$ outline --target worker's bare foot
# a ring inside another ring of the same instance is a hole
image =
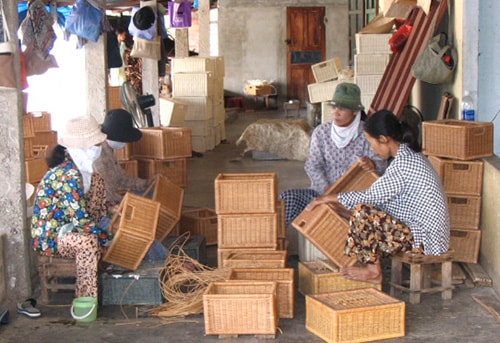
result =
[[[378,284],[382,282],[382,273],[379,265],[369,264],[369,265],[358,267],[345,267],[340,269],[340,273],[345,277],[352,280],[369,282],[371,283]]]

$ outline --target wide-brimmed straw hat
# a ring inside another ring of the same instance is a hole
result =
[[[87,148],[99,144],[106,140],[106,135],[102,132],[100,127],[95,118],[91,116],[83,116],[70,119],[66,122],[64,132],[59,136],[58,143],[68,148]]]

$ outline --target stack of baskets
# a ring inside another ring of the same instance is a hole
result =
[[[392,35],[391,33],[371,34],[358,33],[356,36],[356,53],[354,56],[354,82],[360,87],[361,93],[361,101],[365,109],[369,109],[378,87],[380,83],[392,53],[388,42]]]
[[[294,278],[294,270],[286,267],[287,257],[286,250],[280,246],[278,236],[283,235],[284,229],[283,206],[277,202],[277,182],[275,173],[255,173],[251,174],[219,174],[215,181],[215,189],[216,211],[218,219],[218,265],[229,270],[228,280],[223,283],[211,283],[203,297],[206,335],[235,335],[250,334],[274,336],[276,332],[279,318],[293,318],[295,293]]]
[[[449,119],[423,122],[423,150],[441,179],[447,196],[451,227],[451,234],[450,248],[454,250],[454,262],[477,263],[480,249],[481,235],[480,225],[483,175],[484,163],[478,158],[487,157],[493,155],[493,124],[484,122],[473,122]]]
[[[192,56],[194,57],[172,58],[172,83],[173,101],[176,101],[186,106],[184,113],[184,126],[189,127],[192,131],[192,142],[193,150],[199,152],[204,152],[207,150],[211,150],[222,141],[226,139],[225,127],[224,90],[223,82],[224,76],[224,61],[223,57],[202,57]],[[163,125],[167,125],[165,115],[161,119]]]

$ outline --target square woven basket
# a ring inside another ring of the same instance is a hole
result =
[[[301,262],[300,261],[298,266],[299,280],[299,291],[304,295],[318,294],[339,291],[366,288],[375,288],[382,291],[382,283],[376,284],[367,282],[351,280],[343,277],[339,271],[339,268],[326,261],[320,260],[315,261]]]
[[[469,195],[482,196],[482,186],[484,165],[483,161],[463,161],[451,160],[434,156],[429,156],[428,158],[441,179],[446,193],[450,193],[464,195]]]
[[[210,335],[227,335],[250,334],[275,335],[279,320],[277,293],[277,282],[250,281],[246,282],[232,281],[225,282],[212,282],[208,287],[203,296],[203,309],[205,325],[205,334]]]
[[[426,121],[422,122],[422,148],[424,154],[443,157],[460,160],[472,160],[493,155],[493,123],[489,122],[477,122],[449,119],[444,120]]]
[[[276,268],[264,269],[248,268],[244,269],[238,268],[233,268],[230,273],[228,279],[235,281],[270,281],[277,282],[277,292],[279,312],[280,318],[293,318],[294,316],[295,293],[294,272],[294,268]]]
[[[156,180],[148,187],[143,196],[151,196],[152,199],[160,203],[160,210],[157,228],[156,229],[155,239],[159,240],[160,242],[164,240],[173,229],[179,221],[181,217],[184,193],[184,189],[170,181],[169,179],[161,175],[157,175]]]
[[[373,288],[360,289],[327,293],[306,296],[306,329],[313,333],[327,342],[333,343],[342,342],[367,342],[405,336],[405,303]]]
[[[325,191],[325,194],[333,194],[341,192],[360,191],[367,189],[378,179],[378,175],[372,171],[365,171],[361,166],[359,161],[356,161],[334,184]]]
[[[156,201],[127,192],[122,201],[110,224],[110,231],[115,234],[110,246],[103,258],[103,261],[134,271],[138,268],[148,250],[155,239],[156,230],[160,209],[160,203]]]
[[[276,213],[277,185],[277,177],[275,173],[220,173],[215,180],[215,210],[217,214],[232,214],[255,213]]]
[[[340,58],[336,57],[335,58],[318,63],[312,65],[311,68],[314,78],[317,83],[328,81],[336,79],[341,72],[343,68],[342,69],[342,64]]]
[[[254,213],[250,214],[232,214],[228,215],[218,214],[218,247],[221,248],[277,248],[278,219],[278,215],[274,213]]]
[[[155,175],[160,174],[166,177],[171,181],[181,187],[187,187],[187,158],[176,158],[174,159],[166,159],[162,160],[154,159],[138,159],[138,169],[139,177],[147,179]]]

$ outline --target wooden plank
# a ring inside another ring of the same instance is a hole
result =
[[[381,109],[387,109],[393,112],[399,117],[402,113],[404,107],[407,103],[415,80],[411,73],[411,67],[418,56],[425,47],[430,37],[437,29],[447,9],[447,0],[433,0],[431,4],[431,8],[427,16],[420,7],[415,7],[410,14],[408,19],[413,21],[413,28],[402,51],[392,55],[368,111],[368,116]],[[435,18],[436,22],[433,27],[432,23]]]
[[[463,263],[462,265],[465,271],[469,276],[473,282],[475,286],[480,287],[491,287],[492,285],[492,280],[483,268],[479,264],[467,263]]]
[[[489,312],[493,315],[496,320],[500,322],[500,303],[497,298],[496,298],[492,296],[481,296],[473,295],[472,298],[482,306]]]

